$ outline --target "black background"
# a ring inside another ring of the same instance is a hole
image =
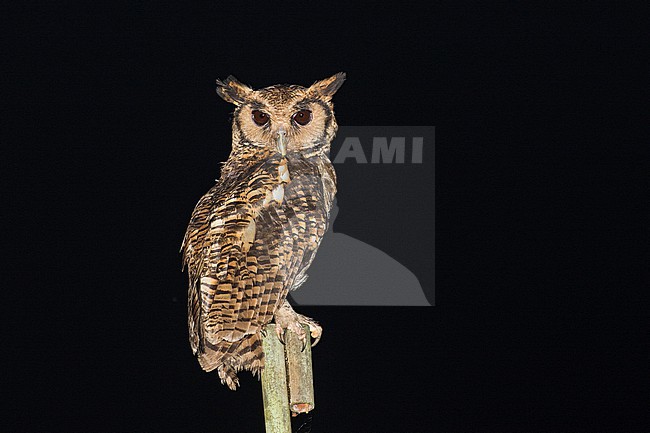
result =
[[[648,316],[639,299],[647,285],[647,153],[633,134],[648,117],[635,107],[642,100],[639,48],[647,37],[639,11],[604,5],[530,7],[519,3],[454,3],[417,9],[403,3],[348,6],[297,2],[274,6],[232,3],[200,7],[133,2],[132,3],[23,5],[19,10],[3,10],[3,85],[3,201],[3,302],[2,357],[3,431],[263,431],[260,385],[248,374],[241,374],[242,386],[235,394],[219,384],[215,374],[204,374],[191,354],[186,333],[186,275],[180,272],[179,244],[194,203],[212,184],[228,151],[230,107],[214,94],[214,80],[232,74],[256,88],[280,82],[307,84],[342,70],[349,78],[335,98],[338,123],[349,125],[436,125],[436,308],[302,308],[302,312],[322,321],[326,335],[313,353],[318,410],[314,411],[312,432],[495,431],[641,431],[641,415],[647,412],[647,338],[637,323]],[[398,215],[375,224],[410,224]],[[415,201],[429,188],[417,187],[409,195]]]

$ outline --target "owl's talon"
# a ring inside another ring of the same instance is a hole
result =
[[[279,340],[282,344],[285,344],[284,334],[284,330],[282,326],[281,325],[276,323],[275,326],[275,331],[277,336]]]
[[[314,340],[311,346],[312,347],[316,346],[320,340],[322,336],[322,327],[313,320],[302,316],[304,323],[308,325],[311,336]]]

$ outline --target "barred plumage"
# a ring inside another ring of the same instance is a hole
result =
[[[320,338],[321,329],[315,322],[294,312],[286,302],[287,292],[305,282],[307,269],[327,228],[329,213],[336,190],[336,176],[329,158],[330,143],[337,128],[330,99],[345,79],[344,74],[338,74],[308,87],[278,85],[255,91],[230,77],[224,82],[218,81],[218,94],[237,106],[233,119],[233,148],[215,186],[200,199],[194,210],[181,248],[189,277],[188,302],[188,321],[191,347],[205,371],[217,370],[221,381],[234,390],[238,384],[237,371],[249,370],[258,375],[265,364],[260,331],[276,317],[278,332],[296,322],[309,324],[313,336]],[[297,123],[295,116],[300,111],[302,123],[308,111],[310,120],[307,124]],[[257,123],[256,116],[267,123]]]

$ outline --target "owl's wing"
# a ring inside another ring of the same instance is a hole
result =
[[[203,350],[203,330],[201,324],[201,306],[199,282],[199,276],[203,268],[206,257],[205,253],[209,239],[208,233],[210,216],[213,205],[213,196],[218,193],[218,184],[201,198],[195,207],[184,237],[181,248],[184,264],[188,269],[189,279],[188,302],[188,321],[191,346],[194,354]]]
[[[285,233],[277,233],[278,225],[264,219],[269,217],[277,219],[272,213],[264,217],[259,216],[262,210],[268,208],[273,195],[271,178],[267,171],[259,167],[241,171],[233,178],[225,176],[201,199],[195,208],[183,242],[182,250],[189,274],[188,317],[191,345],[194,352],[203,352],[206,343],[215,345],[222,341],[237,341],[245,335],[257,333],[263,325],[271,321],[272,316],[281,300],[282,282],[278,281],[280,260],[277,240]]]

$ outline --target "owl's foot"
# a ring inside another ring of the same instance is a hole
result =
[[[312,344],[312,348],[319,342],[322,335],[322,328],[317,322],[310,318],[299,314],[298,314],[298,320],[301,325],[308,325],[311,337],[314,338],[314,342]]]
[[[275,327],[276,333],[280,341],[284,343],[284,332],[288,329],[294,332],[299,338],[302,343],[302,347],[303,351],[307,342],[307,334],[302,325],[308,325],[311,337],[315,339],[312,347],[318,343],[322,335],[322,327],[316,323],[313,319],[297,313],[294,311],[289,303],[285,301],[275,314]]]

